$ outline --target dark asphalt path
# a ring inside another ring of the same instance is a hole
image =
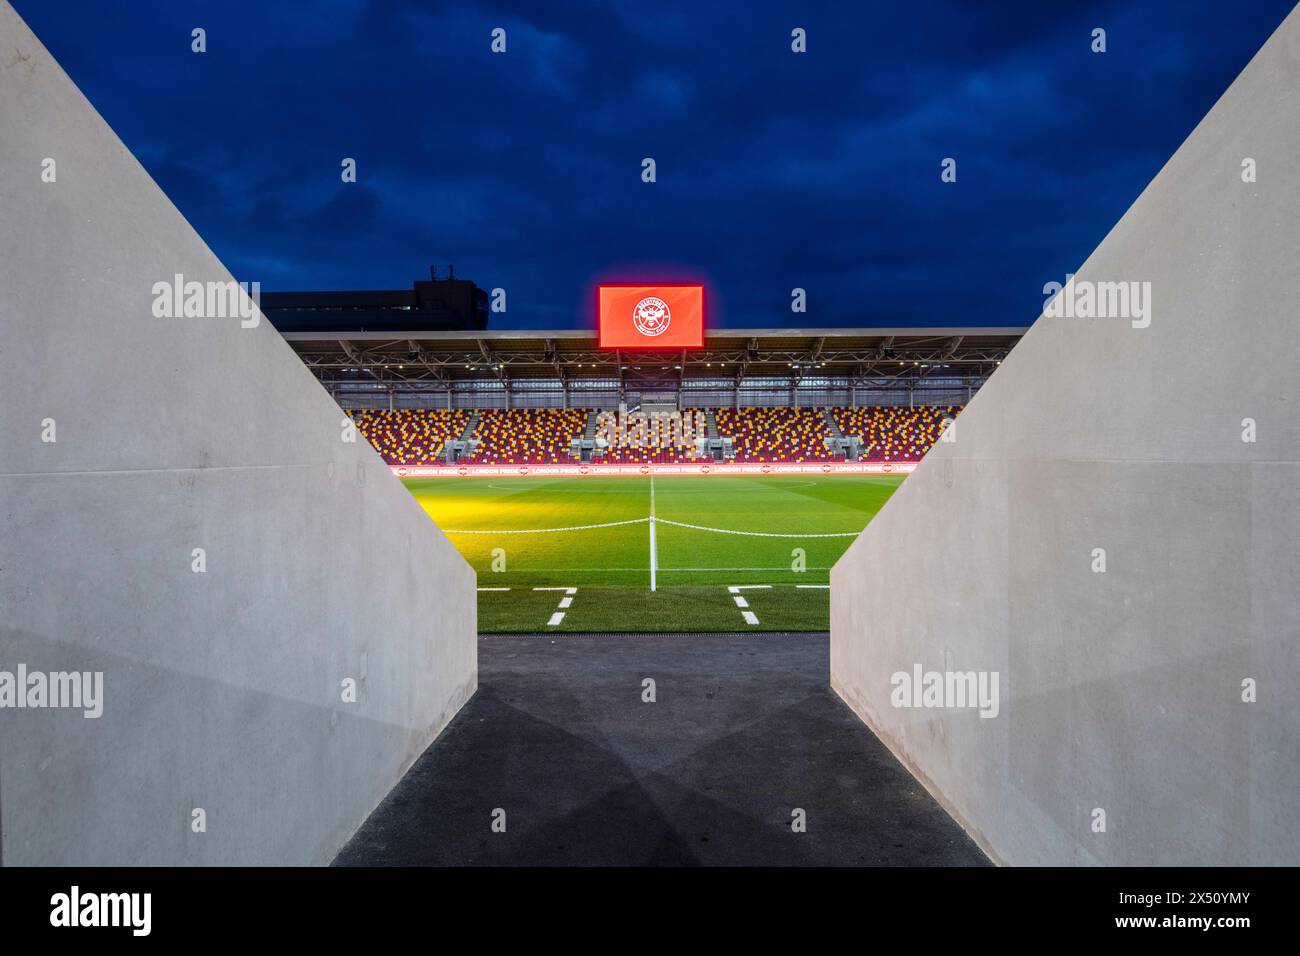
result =
[[[338,865],[988,865],[980,850],[829,688],[827,635],[716,634],[712,635],[576,635],[486,636],[480,639],[479,690],[335,859]],[[806,811],[807,832],[791,831],[794,808]],[[656,703],[642,702],[644,678],[655,680]],[[493,810],[505,810],[506,832],[492,832]]]

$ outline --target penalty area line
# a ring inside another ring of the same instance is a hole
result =
[[[748,600],[738,593],[743,590],[762,590],[771,589],[772,585],[758,584],[760,585],[746,585],[728,586],[727,590],[732,597],[737,608],[741,610],[742,617],[746,624],[753,626],[760,623],[757,616],[749,607]]]
[[[550,616],[546,626],[551,627],[558,626],[566,616],[566,611],[573,603],[573,597],[578,591],[578,587],[532,587],[533,592],[564,592],[565,596],[560,601],[555,612]]]

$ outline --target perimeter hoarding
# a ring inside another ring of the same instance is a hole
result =
[[[697,348],[703,345],[704,290],[702,285],[633,285],[603,284],[598,287],[599,345],[603,348]]]

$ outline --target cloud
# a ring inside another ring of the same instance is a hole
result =
[[[330,0],[307,15],[248,0],[217,5],[17,1],[20,12],[207,242],[235,271],[261,273],[266,288],[405,288],[432,263],[455,262],[459,274],[508,290],[511,312],[493,324],[541,328],[585,323],[586,290],[593,277],[655,263],[707,277],[732,326],[1025,323],[1038,315],[1042,283],[1079,265],[1288,12],[1289,0],[1259,0],[1231,11],[1207,0],[990,5],[926,0],[890,7],[763,0],[742,7],[668,2],[443,4],[413,0]],[[198,23],[208,31],[209,54],[190,53],[188,31]],[[789,289],[808,289],[808,315],[789,314]],[[1107,28],[1109,53],[1089,51],[1092,27]],[[808,54],[788,48],[793,26],[808,30]],[[942,158],[958,160],[958,183],[939,182]],[[341,183],[339,162],[357,158],[358,183]],[[490,31],[507,29],[508,53],[490,52]],[[658,183],[641,183],[641,159],[657,160]]]

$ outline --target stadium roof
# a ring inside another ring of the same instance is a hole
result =
[[[706,334],[703,348],[664,350],[600,349],[594,330],[534,331],[518,330],[378,332],[282,331],[285,339],[322,381],[371,380],[398,386],[444,386],[469,381],[551,380],[566,383],[585,379],[618,380],[620,384],[681,385],[693,379],[729,380],[738,385],[747,377],[787,377],[797,382],[806,377],[833,376],[851,381],[918,380],[933,375],[987,377],[1027,330],[1024,326],[991,328],[810,329],[716,330]]]

